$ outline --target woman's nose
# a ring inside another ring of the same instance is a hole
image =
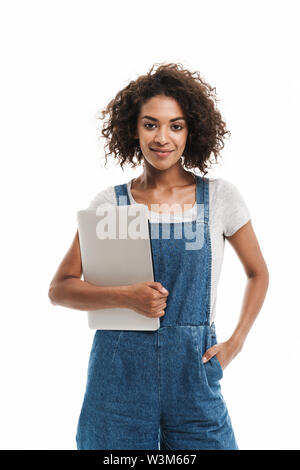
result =
[[[158,130],[155,135],[154,142],[162,145],[168,142],[168,138],[167,131],[162,130]]]

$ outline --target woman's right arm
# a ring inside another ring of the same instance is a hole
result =
[[[164,315],[163,309],[166,305],[166,298],[168,294],[164,293],[163,286],[158,282],[147,282],[121,286],[97,286],[81,279],[82,273],[82,268],[78,229],[73,241],[69,249],[60,264],[50,284],[48,295],[50,300],[53,305],[59,305],[75,309],[86,311],[101,309],[118,307],[123,308],[131,308],[141,314],[151,317],[156,317]]]
[[[60,264],[51,282],[48,293],[49,298],[52,304],[59,305],[80,310],[94,310],[113,307],[124,307],[126,302],[125,289],[126,286],[97,286],[81,279],[82,273],[82,268],[78,229],[70,247]]]

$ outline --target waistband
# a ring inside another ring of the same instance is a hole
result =
[[[210,327],[213,331],[214,333],[216,330],[215,324],[213,321],[212,323],[206,322],[200,322],[202,323],[194,324],[180,324],[168,325],[159,327],[157,331],[164,329],[171,328],[184,328],[206,327]]]

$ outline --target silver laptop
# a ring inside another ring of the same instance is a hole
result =
[[[147,281],[154,281],[153,265],[148,216],[148,207],[143,204],[130,204],[132,205],[109,206],[77,211],[78,230],[82,263],[82,268],[84,280],[96,285],[109,286],[127,285]],[[88,324],[91,329],[116,330],[157,330],[160,325],[160,319],[147,317],[127,308],[108,308],[88,311]]]

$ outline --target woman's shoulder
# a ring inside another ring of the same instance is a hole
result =
[[[239,189],[238,185],[224,178],[219,177],[217,178],[206,178],[209,180],[210,200],[216,203],[221,204],[231,204],[235,201],[243,199],[242,193],[241,189]]]
[[[108,186],[99,191],[92,199],[89,204],[88,208],[96,208],[99,206],[104,206],[111,205],[113,206],[117,204],[114,186],[112,185],[113,186]]]
[[[210,189],[214,192],[222,193],[226,193],[231,192],[238,189],[236,185],[230,181],[224,178],[219,177],[215,178],[213,178],[209,177],[208,180]]]
[[[215,216],[215,221],[222,223],[223,229],[223,233],[227,236],[231,235],[251,218],[251,214],[248,206],[241,191],[237,185],[226,179],[222,178],[209,178],[209,188],[211,189],[210,196],[210,200],[212,212]]]

